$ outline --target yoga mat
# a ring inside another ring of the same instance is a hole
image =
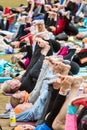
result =
[[[87,28],[85,28],[79,27],[78,30],[80,32],[86,32],[87,30]]]
[[[87,70],[87,67],[80,67],[80,70]]]
[[[5,54],[5,52],[0,52],[0,56],[1,55]]]
[[[36,121],[30,121],[28,122],[18,122],[15,124],[19,125],[23,125],[28,124],[34,126],[35,126]]]
[[[87,76],[87,72],[82,72],[84,73],[79,73],[74,76],[84,76],[82,77]]]
[[[74,76],[84,76],[82,77],[87,76],[87,67],[80,67],[80,69],[79,73]]]
[[[10,103],[6,103],[6,108],[5,108],[7,111],[12,109],[12,107]]]
[[[0,77],[0,83],[2,83],[8,80],[12,80],[12,77]]]
[[[12,94],[10,93],[6,93],[3,95],[8,96],[12,96]]]

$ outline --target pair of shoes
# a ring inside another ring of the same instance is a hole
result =
[[[77,106],[82,105],[87,108],[87,95],[85,96],[80,96],[79,98],[79,96],[75,98],[72,102],[72,105]]]

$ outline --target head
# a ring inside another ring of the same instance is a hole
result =
[[[26,1],[30,4],[32,4],[33,0],[28,0]]]
[[[36,26],[36,30],[37,28],[38,32],[42,32],[45,31],[45,27],[44,20],[35,20],[33,22]]]
[[[25,24],[26,22],[26,16],[23,16],[17,19],[19,20],[16,20],[20,23]]]
[[[9,80],[3,83],[1,87],[2,94],[3,93],[13,93],[17,91],[20,87],[21,83],[19,80],[13,79],[14,80]]]
[[[0,5],[0,11],[3,11],[4,9],[2,5]]]
[[[75,45],[76,49],[76,53],[79,53],[80,52],[82,48],[78,45]]]
[[[77,39],[81,40],[83,37],[82,33],[78,33],[76,36]]]
[[[14,109],[18,104],[19,104],[23,103],[25,100],[26,91],[17,91],[16,93],[11,96],[10,101],[11,104]]]
[[[9,7],[5,7],[4,12],[4,14],[9,14],[10,12],[10,8]]]
[[[11,91],[11,89],[8,83],[6,82],[8,81],[4,82],[1,86],[1,91],[0,89],[1,93],[5,94],[6,93],[10,93]]]

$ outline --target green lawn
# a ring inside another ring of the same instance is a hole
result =
[[[27,0],[0,0],[0,5],[4,6],[4,7],[8,6],[9,7],[16,7],[20,5],[21,4],[25,4],[26,5],[27,4]]]

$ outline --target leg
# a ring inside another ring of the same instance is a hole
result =
[[[67,110],[67,107],[70,101],[76,96],[77,96],[78,89],[80,85],[82,82],[82,78],[80,77],[78,77],[74,79],[74,83],[72,85],[71,90],[68,97],[65,102],[59,113],[56,117],[54,121],[52,126],[54,130],[59,130],[57,129],[61,130],[64,130],[65,118]]]
[[[73,35],[77,35],[78,34],[78,30],[73,24],[69,23],[69,25],[66,25],[65,30],[66,34]]]

